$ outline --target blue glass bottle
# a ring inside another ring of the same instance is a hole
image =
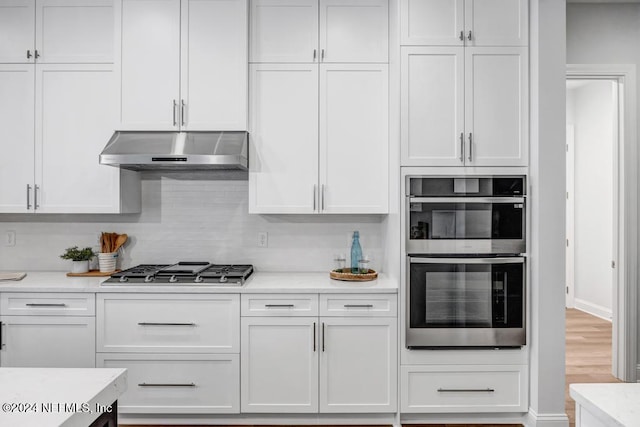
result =
[[[351,273],[355,274],[359,273],[359,262],[362,257],[362,251],[361,246],[359,240],[359,232],[354,230],[351,251]]]

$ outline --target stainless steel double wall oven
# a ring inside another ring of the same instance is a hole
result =
[[[524,176],[425,177],[408,175],[406,185],[406,231],[407,272],[406,347],[411,348],[474,347],[517,347],[525,344],[526,292],[525,276],[526,226],[526,180]]]

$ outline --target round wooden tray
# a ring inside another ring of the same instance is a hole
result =
[[[375,270],[369,269],[367,273],[355,274],[351,272],[351,268],[345,268],[340,270],[334,270],[330,272],[330,277],[335,280],[348,281],[354,281],[359,282],[375,280],[378,276],[378,274]]]

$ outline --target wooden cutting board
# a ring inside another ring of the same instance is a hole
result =
[[[114,273],[122,270],[116,270],[112,272],[101,272],[98,270],[90,270],[89,272],[85,273],[69,273],[65,274],[69,277],[105,277],[109,276]]]

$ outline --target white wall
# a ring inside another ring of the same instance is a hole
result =
[[[187,260],[200,260],[229,263],[253,263],[259,271],[327,271],[331,268],[334,253],[349,253],[352,230],[359,230],[364,254],[371,254],[373,268],[380,269],[383,265],[383,215],[251,215],[247,214],[248,185],[246,180],[213,180],[202,174],[161,175],[157,173],[144,173],[142,183],[142,213],[134,215],[0,215],[0,233],[9,230],[16,230],[16,246],[7,247],[0,243],[0,270],[70,270],[69,262],[58,258],[65,248],[76,245],[81,247],[97,245],[100,231],[111,231],[128,234],[131,238],[123,258],[123,267],[144,263],[154,263]],[[257,248],[257,234],[260,230],[268,232],[268,248]]]
[[[574,125],[575,143],[575,166],[574,177],[575,187],[574,200],[575,206],[574,229],[575,307],[595,315],[610,319],[612,311],[612,272],[611,268],[613,237],[613,159],[614,137],[614,82],[603,80],[601,81],[589,81],[568,91],[567,111],[568,111],[567,123]]]

